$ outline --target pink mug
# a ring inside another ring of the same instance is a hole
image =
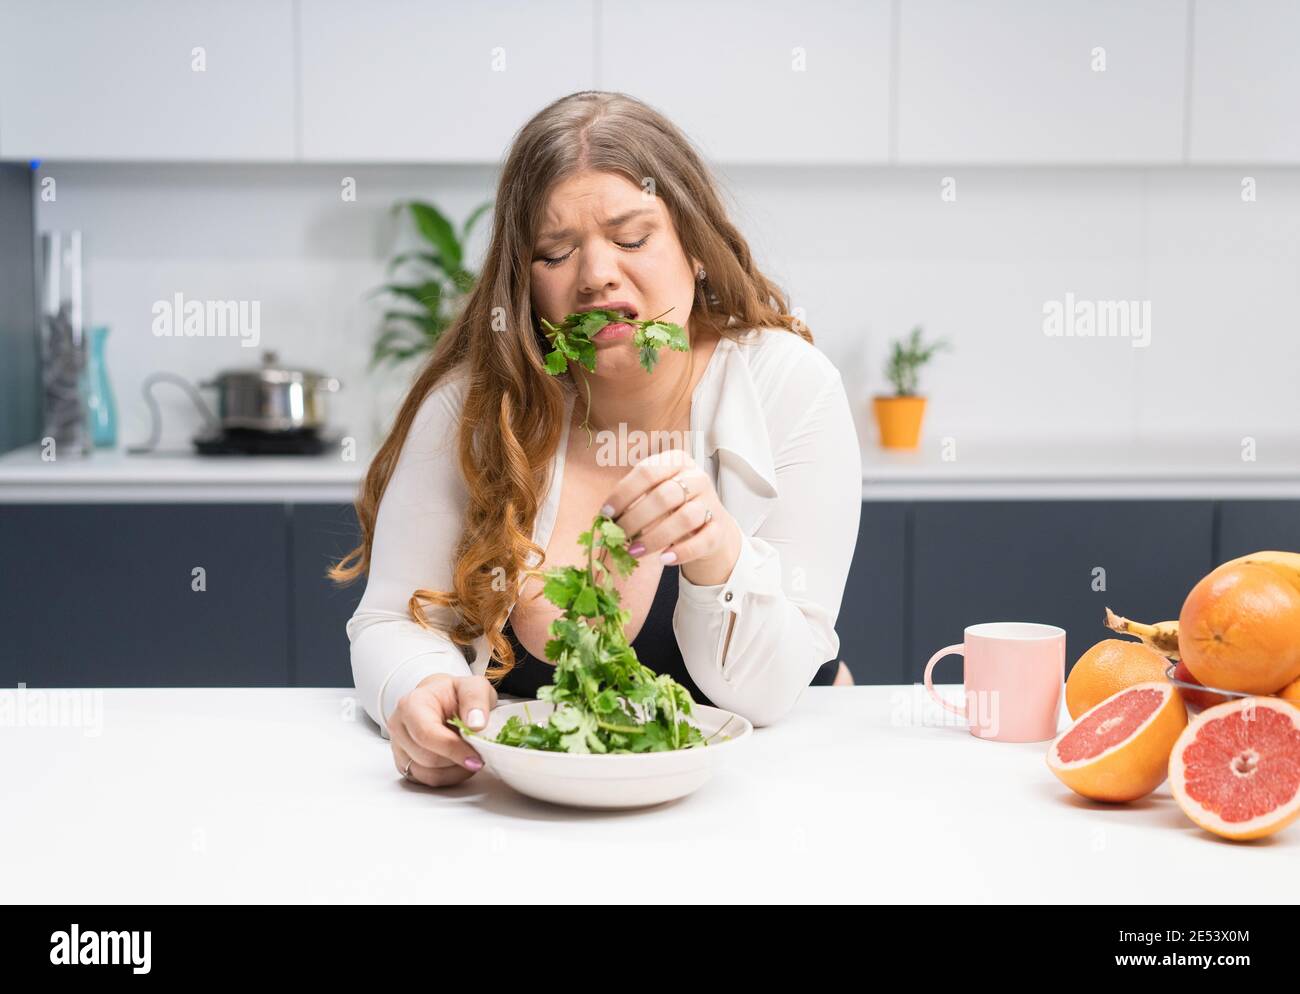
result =
[[[1052,625],[1021,622],[998,622],[972,625],[964,630],[964,643],[943,648],[931,657],[924,671],[924,683],[928,691],[944,708],[968,720],[971,733],[981,738],[1006,742],[1035,742],[1056,738],[1065,672],[1066,630]],[[964,655],[965,708],[961,708],[942,698],[933,687],[932,672],[938,660],[949,654]]]

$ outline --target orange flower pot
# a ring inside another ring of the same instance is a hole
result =
[[[879,432],[880,445],[885,449],[918,449],[926,398],[919,396],[878,396],[873,398],[873,412]]]

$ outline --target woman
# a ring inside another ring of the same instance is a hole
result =
[[[482,728],[499,692],[529,696],[549,681],[544,653],[550,622],[559,615],[525,569],[586,562],[577,537],[603,508],[627,533],[639,567],[614,582],[630,618],[624,630],[643,663],[680,680],[696,700],[733,710],[761,726],[782,717],[810,683],[831,683],[837,673],[835,624],[858,531],[862,457],[839,373],[788,309],[784,296],[755,268],[746,242],[726,217],[710,176],[687,140],[662,116],[626,95],[586,91],[553,102],[520,130],[500,178],[492,236],[480,281],[417,379],[369,470],[356,506],[363,543],[331,571],[342,582],[368,571],[367,589],[348,627],[355,682],[365,708],[390,738],[396,767],[409,779],[432,786],[459,784],[483,764],[445,719],[458,714],[470,727]],[[652,373],[643,368],[627,324],[598,334],[594,373],[574,362],[560,377],[547,372],[543,357],[551,348],[538,319],[558,325],[570,312],[620,308],[637,321],[661,316],[687,330],[689,350],[661,349]],[[690,442],[647,454],[613,441],[665,436]]]

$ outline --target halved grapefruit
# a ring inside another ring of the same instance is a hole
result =
[[[1187,724],[1186,707],[1176,688],[1166,681],[1148,681],[1123,689],[1086,711],[1050,745],[1046,760],[1053,773],[1072,790],[1095,801],[1123,802],[1143,797],[1161,784],[1168,774],[1169,756],[1175,742]]]
[[[1168,774],[1172,794],[1186,815],[1199,826],[1225,838],[1243,841],[1273,834],[1300,816],[1300,710],[1291,704],[1269,697],[1248,697],[1214,707],[1199,714],[1180,735],[1170,755]]]

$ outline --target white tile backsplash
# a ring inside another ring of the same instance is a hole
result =
[[[892,168],[733,166],[720,174],[729,203],[762,268],[803,308],[818,345],[840,366],[855,405],[886,388],[882,372],[889,341],[917,324],[954,344],[923,373],[922,390],[931,398],[925,443],[945,437],[1067,439],[1072,436],[1131,438],[1206,432],[1268,435],[1300,432],[1300,334],[1300,168]],[[333,400],[334,421],[361,437],[370,437],[379,418],[377,380],[365,370],[381,307],[366,294],[381,283],[398,231],[388,207],[402,197],[431,198],[458,220],[493,192],[497,172],[489,167],[45,164],[40,172],[57,180],[57,201],[37,205],[39,229],[81,227],[85,236],[87,318],[111,326],[108,361],[118,399],[122,442],[141,441],[148,429],[139,384],[148,373],[163,368],[198,380],[258,357],[233,339],[158,339],[150,332],[151,304],[181,291],[188,297],[262,301],[262,345],[279,349],[283,360],[337,375],[346,386]],[[1151,300],[1152,332],[1148,349],[1121,338],[1050,338],[1043,333],[1043,304],[1069,293],[1090,300]],[[198,420],[177,390],[161,387],[167,444],[185,445]],[[485,218],[470,246],[470,259],[481,259],[489,224]],[[345,175],[357,179],[358,201],[344,203],[339,192]],[[1241,202],[1241,176],[1256,177],[1258,201]],[[956,182],[956,201],[942,201],[939,186],[947,175]]]

